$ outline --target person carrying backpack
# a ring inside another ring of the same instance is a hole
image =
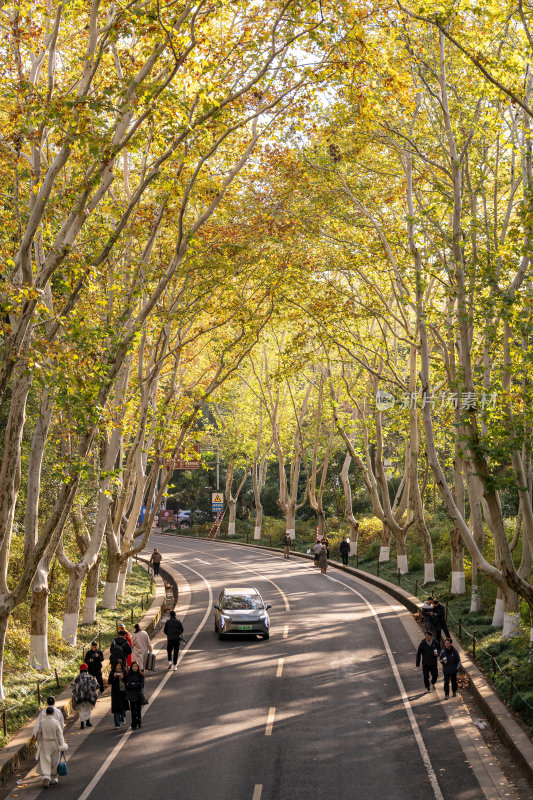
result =
[[[125,667],[128,658],[132,653],[132,649],[125,637],[125,631],[119,630],[118,634],[112,642],[110,648],[110,664],[113,668],[117,663],[122,662]]]
[[[169,618],[165,624],[164,629],[167,639],[168,669],[177,670],[177,663],[179,651],[180,640],[184,630],[182,623],[176,616],[176,612],[171,609]]]

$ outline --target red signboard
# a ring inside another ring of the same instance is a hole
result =
[[[201,462],[198,445],[194,445],[190,448],[188,448],[187,452],[182,451],[177,453],[174,458],[174,470],[192,470],[199,469],[201,465]],[[170,458],[165,461],[165,466],[167,469],[170,465]],[[198,454],[196,458],[194,454]]]

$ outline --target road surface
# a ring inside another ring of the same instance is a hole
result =
[[[99,699],[90,730],[81,731],[78,724],[67,730],[69,775],[56,787],[44,790],[33,769],[8,796],[32,800],[59,795],[65,800],[325,800],[379,799],[404,800],[525,800],[524,795],[508,783],[494,754],[486,745],[461,697],[444,701],[440,674],[436,692],[425,695],[421,670],[415,670],[415,653],[422,632],[409,613],[392,598],[351,576],[330,568],[327,575],[320,574],[310,561],[202,540],[152,535],[150,543],[163,553],[163,565],[176,571],[180,590],[179,612],[189,644],[181,651],[178,672],[168,671],[163,636],[156,638],[157,672],[147,676],[146,692],[151,704],[145,707],[142,730],[114,729],[107,697]],[[270,640],[242,638],[219,641],[213,626],[213,606],[223,585],[254,585],[272,606]]]

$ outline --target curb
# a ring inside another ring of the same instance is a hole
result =
[[[32,733],[37,717],[36,715],[20,729],[12,738],[7,745],[0,750],[0,784],[4,784],[6,780],[35,750],[35,745],[32,741]],[[165,588],[163,578],[159,576],[154,576],[156,587],[155,595],[150,607],[143,618],[139,622],[141,629],[151,633],[155,628],[160,620],[165,599]],[[68,719],[75,714],[72,706],[71,689],[67,686],[56,698],[56,707],[61,710],[65,718]],[[104,651],[104,666],[109,658],[109,648]],[[147,563],[139,563],[143,568],[148,571]],[[172,578],[167,576],[174,582]]]
[[[457,641],[453,642],[460,655],[463,669],[470,679],[470,686],[474,695],[490,723],[497,732],[531,778],[533,778],[533,742],[526,734],[509,709],[496,694],[477,666]],[[350,574],[381,589],[399,601],[413,614],[421,609],[420,601],[408,592],[381,578],[352,567],[345,567],[337,561],[328,560],[328,565],[343,572]],[[224,544],[282,553],[281,549],[247,543],[235,542],[219,539],[203,541],[214,541]],[[313,561],[313,555],[292,551],[290,555]],[[176,538],[178,534],[157,534]],[[183,537],[192,540],[199,539],[202,537]]]

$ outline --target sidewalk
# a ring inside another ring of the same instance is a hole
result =
[[[32,742],[32,733],[36,718],[30,721],[13,736],[5,747],[0,750],[0,783],[4,783],[7,778],[33,753],[35,746]],[[139,623],[141,629],[151,633],[159,622],[165,602],[165,584],[163,578],[161,575],[154,577],[156,588],[154,599],[150,607],[143,618]],[[56,705],[67,719],[74,714],[71,698],[71,690],[68,686],[60,695],[56,696]],[[146,560],[137,559],[144,569],[148,570]],[[105,665],[109,656],[109,648],[104,653]],[[173,579],[169,577],[174,584]]]

